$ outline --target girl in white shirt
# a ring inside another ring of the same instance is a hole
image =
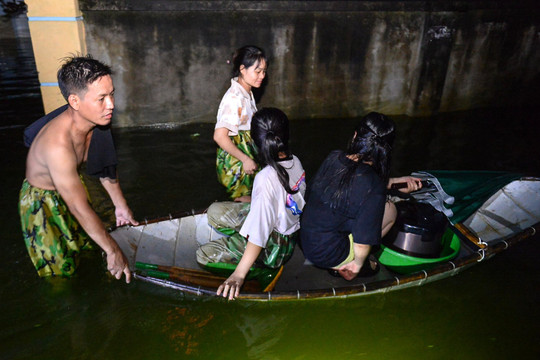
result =
[[[200,247],[197,252],[197,260],[202,266],[211,269],[210,263],[228,263],[237,264],[236,269],[218,289],[217,294],[232,299],[237,296],[251,267],[257,262],[257,266],[279,269],[292,255],[296,241],[297,230],[300,226],[300,215],[305,204],[304,196],[306,187],[304,170],[299,159],[290,152],[288,147],[289,131],[288,117],[280,110],[275,108],[263,108],[254,115],[251,124],[251,131],[260,162],[265,167],[255,176],[251,203],[225,202],[212,204],[207,212],[210,225],[232,236],[214,240]]]
[[[255,174],[258,168],[255,158],[250,132],[250,124],[252,116],[257,110],[253,95],[252,88],[259,88],[266,74],[267,60],[263,50],[255,46],[245,46],[235,51],[233,58],[233,64],[231,86],[225,94],[220,104],[213,139],[219,146],[217,153],[216,166],[218,181],[225,186],[230,197],[236,201],[249,202]]]

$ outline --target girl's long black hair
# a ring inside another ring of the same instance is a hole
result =
[[[358,156],[358,160],[364,162],[371,162],[372,167],[382,180],[386,183],[389,178],[392,147],[395,135],[395,126],[393,121],[383,114],[375,112],[371,112],[363,117],[356,127],[354,136],[349,145],[347,152],[348,155]]]
[[[346,154],[357,158],[358,161],[350,162],[345,170],[339,174],[334,175],[340,177],[338,189],[334,195],[332,203],[336,206],[340,203],[348,204],[349,187],[358,167],[362,163],[369,163],[376,173],[386,185],[389,179],[392,147],[395,135],[395,126],[393,121],[383,114],[375,112],[371,112],[360,120],[355,129],[355,133],[349,144]]]
[[[279,154],[282,153],[286,155],[286,159],[291,159],[291,154],[288,146],[289,136],[289,120],[284,112],[276,108],[263,108],[254,114],[251,121],[251,135],[257,149],[259,161],[262,165],[268,165],[275,169],[281,184],[289,194],[295,194],[299,190],[292,190],[289,184],[289,176],[284,167],[279,164],[280,159]]]

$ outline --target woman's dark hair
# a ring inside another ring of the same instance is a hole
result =
[[[264,51],[256,46],[249,45],[240,48],[236,50],[233,56],[232,62],[233,66],[231,74],[233,78],[240,76],[240,67],[243,65],[246,69],[252,66],[253,64],[258,63],[262,60],[268,62],[265,55]]]
[[[371,112],[363,117],[355,128],[355,134],[350,143],[347,152],[348,155],[358,156],[359,162],[372,162],[371,166],[383,181],[387,182],[389,177],[391,154],[392,147],[395,135],[395,126],[393,121],[383,114],[375,112]]]
[[[275,169],[281,184],[289,194],[295,194],[299,190],[292,190],[289,184],[289,176],[284,167],[279,164],[280,159],[279,154],[282,153],[286,155],[285,159],[290,159],[291,155],[288,145],[289,137],[289,120],[284,112],[276,108],[263,108],[254,114],[251,121],[251,135],[257,149],[259,161],[262,165],[268,165]]]
[[[376,173],[386,185],[388,182],[389,177],[392,146],[395,134],[395,126],[393,121],[384,115],[376,112],[371,112],[362,118],[355,128],[355,132],[348,147],[346,154],[351,156],[356,157],[357,161],[350,162],[345,170],[338,174],[332,176],[339,176],[339,184],[338,188],[332,197],[332,203],[334,207],[338,207],[340,203],[348,207],[349,186],[356,172],[356,170],[361,163],[369,162],[371,166]]]

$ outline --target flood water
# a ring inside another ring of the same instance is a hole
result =
[[[537,359],[540,355],[540,291],[539,236],[528,240],[456,276],[420,287],[350,299],[277,303],[228,302],[219,298],[199,298],[137,281],[127,284],[112,279],[107,273],[99,252],[85,252],[77,275],[71,279],[41,279],[35,274],[22,240],[17,211],[18,192],[23,179],[26,150],[22,143],[22,127],[42,115],[42,110],[37,90],[31,62],[14,42],[0,44],[11,48],[1,52],[0,103],[1,178],[0,257],[0,359],[11,359],[295,359]],[[483,170],[505,170],[540,176],[539,113],[537,109],[487,109],[421,118],[396,117],[398,140],[394,151],[393,174],[398,175],[426,169]],[[139,219],[208,206],[212,201],[226,199],[216,180],[214,170],[215,146],[211,140],[213,124],[192,124],[171,129],[118,129],[114,131],[118,150],[120,179],[126,198]],[[330,150],[344,147],[354,119],[292,119],[291,148],[304,164],[309,178]],[[97,184],[90,180],[89,185],[96,208],[106,223],[111,223],[111,206]],[[27,90],[17,94],[6,90],[9,84],[27,84]]]

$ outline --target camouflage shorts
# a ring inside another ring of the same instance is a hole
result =
[[[19,204],[19,211],[23,235],[30,257],[40,277],[53,276],[71,276],[76,270],[78,263],[78,255],[82,249],[90,247],[89,237],[68,209],[66,204],[57,191],[40,189],[32,186],[25,180],[20,191]]]
[[[216,166],[217,176],[220,183],[226,187],[227,192],[232,199],[247,195],[251,195],[255,174],[249,175],[244,172],[242,162],[219,147],[217,151]],[[255,157],[255,152],[252,141],[251,136],[249,131],[239,131],[239,134],[231,138],[235,146],[236,146],[244,153],[254,160]]]
[[[210,225],[225,234],[230,236],[213,240],[200,247],[197,251],[197,261],[203,266],[209,263],[221,263],[238,264],[244,252],[248,242],[246,238],[239,234],[242,225],[249,212],[250,207],[250,203],[228,202],[216,202],[209,207],[208,212],[208,220]],[[265,248],[261,252],[257,260],[256,264],[265,266],[271,268],[279,268],[292,256],[296,242],[297,232],[290,235],[284,235],[272,230]]]

